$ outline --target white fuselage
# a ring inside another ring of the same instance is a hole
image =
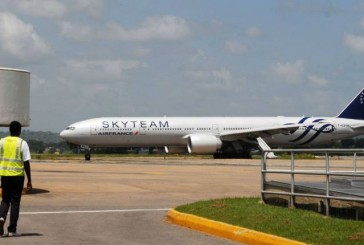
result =
[[[65,130],[61,132],[60,136],[69,142],[76,144],[87,145],[93,147],[158,147],[171,146],[184,147],[188,142],[188,135],[213,135],[225,141],[230,141],[239,140],[245,142],[253,141],[254,137],[245,136],[238,139],[235,135],[248,130],[292,124],[298,124],[302,125],[293,132],[285,134],[281,133],[266,137],[262,137],[270,146],[285,145],[316,145],[328,143],[338,140],[349,138],[364,134],[363,126],[355,130],[355,125],[362,125],[364,120],[358,120],[339,118],[334,117],[330,118],[274,117],[106,117],[91,119],[75,123],[71,125]],[[231,140],[228,138],[232,135]]]

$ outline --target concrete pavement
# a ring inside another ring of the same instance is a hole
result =
[[[33,161],[32,166],[34,193],[23,196],[21,214],[17,230],[24,236],[16,238],[1,238],[1,244],[235,244],[228,240],[208,235],[170,224],[164,221],[168,209],[183,204],[204,199],[243,196],[258,196],[260,189],[260,160],[234,160],[155,158],[107,158],[105,159],[94,159],[87,163],[82,160],[72,161]]]

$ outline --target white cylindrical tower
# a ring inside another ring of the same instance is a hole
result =
[[[8,126],[13,121],[19,121],[22,126],[29,126],[29,122],[30,98],[30,72],[25,70],[21,70],[8,68],[0,68],[0,126]]]

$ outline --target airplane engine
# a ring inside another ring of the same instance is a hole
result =
[[[215,151],[219,149],[220,149],[222,145],[222,141],[220,139],[213,135],[201,134],[197,134],[195,135],[191,135],[187,138],[189,139],[188,146],[188,152],[192,154],[209,154],[217,152]]]
[[[188,153],[188,151],[187,147],[170,146],[166,146],[164,147],[165,153],[170,154],[181,154]]]

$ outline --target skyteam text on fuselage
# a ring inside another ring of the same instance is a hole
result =
[[[337,117],[105,117],[86,120],[72,124],[59,134],[62,138],[71,143],[93,147],[164,147],[167,153],[177,153],[210,154],[232,150],[238,152],[247,150],[247,145],[257,144],[257,138],[261,137],[269,146],[318,145],[349,138],[364,134],[364,88]]]

